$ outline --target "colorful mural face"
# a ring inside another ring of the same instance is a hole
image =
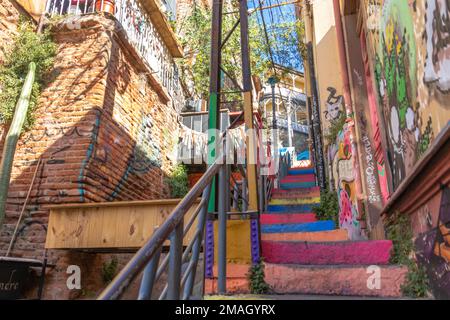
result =
[[[431,230],[419,236],[416,241],[417,253],[417,257],[420,263],[425,266],[428,272],[428,276],[436,298],[441,299],[450,299],[450,188],[447,187],[442,193],[441,203],[439,211],[439,218],[436,226]],[[431,217],[428,218],[429,224],[432,224]]]
[[[345,124],[344,130],[339,133],[335,144],[330,145],[328,151],[329,160],[332,165],[332,173],[334,178],[335,188],[338,195],[340,211],[339,218],[340,227],[348,231],[350,239],[355,240],[364,238],[361,229],[361,219],[358,210],[354,166],[353,164],[352,145],[350,137],[350,132]]]

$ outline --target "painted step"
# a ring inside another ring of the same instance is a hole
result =
[[[335,229],[335,222],[330,220],[323,221],[319,221],[307,223],[285,224],[261,225],[261,233],[288,233],[315,232],[333,230]]]
[[[407,272],[407,268],[398,266],[380,266],[380,270],[381,280],[379,289],[371,289],[367,287],[369,273],[366,266],[308,266],[271,264],[266,262],[265,267],[265,280],[270,286],[274,293],[281,294],[301,294],[324,295],[356,296],[389,297],[401,297],[401,286],[405,280]],[[292,281],[297,278],[300,281]]]
[[[388,264],[392,247],[392,242],[387,240],[377,240],[375,241],[349,241],[328,243],[308,242],[299,242],[291,241],[287,242],[277,241],[262,241],[262,252],[266,262],[270,263],[291,264],[316,265],[383,265]]]
[[[289,205],[271,205],[269,204],[267,209],[269,213],[290,213],[288,212],[297,213],[307,213],[312,212],[312,208],[317,205],[315,204],[309,204]]]
[[[328,231],[310,232],[284,233],[261,233],[261,241],[297,241],[320,242],[330,242],[345,241],[349,240],[348,231],[343,229],[339,229],[335,230]]]
[[[319,204],[320,202],[320,197],[302,197],[304,198],[286,199],[274,199],[270,200],[269,205],[292,205],[311,204]]]
[[[316,188],[302,188],[300,189],[293,189],[289,190],[277,189],[272,192],[271,198],[274,199],[293,199],[309,197],[320,197],[320,191],[315,189]]]
[[[282,183],[289,182],[315,182],[316,180],[315,175],[313,174],[307,174],[303,175],[288,175],[283,178],[280,182]]]
[[[251,265],[239,264],[227,263],[227,270],[226,289],[228,294],[232,293],[235,294],[246,294],[250,292],[249,288],[248,273]],[[218,270],[217,265],[214,265],[213,270],[213,278],[205,278],[205,294],[210,295],[218,293]]]
[[[306,223],[313,222],[317,221],[316,215],[313,213],[291,213],[289,214],[262,214],[260,218],[260,221],[262,225],[269,224],[278,224],[299,223]]]
[[[288,170],[288,174],[290,175],[294,175],[311,174],[315,174],[315,172],[314,168],[291,168]]]
[[[280,182],[280,185],[281,189],[289,190],[293,189],[304,188],[311,188],[316,186],[316,182],[314,181],[310,182]]]
[[[306,193],[319,192],[320,194],[320,188],[317,186],[313,186],[315,187],[305,188],[299,188],[296,190],[287,190],[278,188],[274,188],[272,191],[272,194],[283,194],[295,192],[302,193]]]

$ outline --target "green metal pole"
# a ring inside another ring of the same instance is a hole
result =
[[[5,140],[0,167],[0,227],[2,226],[5,215],[6,202],[8,194],[10,180],[14,156],[17,145],[26,117],[29,106],[30,98],[35,77],[35,72],[36,66],[34,62],[29,63],[29,70],[18,101],[16,105],[15,112],[7,135]]]

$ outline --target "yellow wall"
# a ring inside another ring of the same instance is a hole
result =
[[[339,63],[337,39],[333,9],[333,0],[322,0],[320,1],[315,1],[313,5],[313,22],[315,58],[315,62],[317,85],[319,93],[319,98],[322,120],[322,129],[326,132],[331,120],[335,118],[339,113],[344,111],[344,104],[328,103],[327,101],[331,93],[327,88],[334,88],[336,91],[333,96],[332,102],[341,98],[343,93],[343,87]],[[333,108],[334,112],[329,113],[329,108]],[[336,107],[341,111],[336,112]]]

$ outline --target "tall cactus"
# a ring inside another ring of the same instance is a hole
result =
[[[36,66],[34,62],[29,63],[29,70],[22,89],[21,94],[17,103],[12,121],[6,137],[1,160],[0,167],[0,227],[2,226],[5,215],[6,203],[8,192],[12,168],[14,156],[18,140],[22,130],[25,121],[29,106],[35,75]]]

